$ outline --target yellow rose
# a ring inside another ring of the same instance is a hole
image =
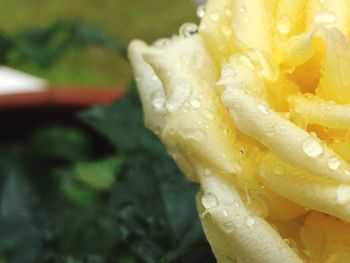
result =
[[[189,179],[200,183],[201,190],[197,197],[197,207],[205,233],[218,262],[228,262],[277,263],[293,262],[334,263],[350,262],[350,138],[350,39],[350,0],[209,0],[205,8],[201,6],[197,13],[202,17],[198,35],[196,25],[186,23],[180,30],[180,34],[169,39],[161,39],[150,47],[141,41],[133,41],[129,48],[129,56],[134,70],[143,107],[146,125],[159,136],[178,165]]]

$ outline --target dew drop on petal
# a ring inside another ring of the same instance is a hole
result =
[[[162,38],[154,42],[152,46],[161,48],[162,47],[168,46],[170,44],[170,40],[166,38]]]
[[[256,223],[254,218],[250,216],[248,216],[246,223],[247,226],[250,227],[251,227]]]
[[[218,13],[216,12],[214,12],[210,15],[210,19],[215,22],[219,20],[220,17]]]
[[[290,33],[292,26],[290,19],[286,16],[284,16],[278,21],[277,25],[277,29],[281,35],[286,35]]]
[[[318,12],[314,18],[314,22],[317,24],[331,24],[335,22],[336,22],[337,18],[335,14],[331,11],[326,10],[322,10]]]
[[[205,118],[209,120],[214,120],[215,118],[215,116],[213,112],[209,110],[204,110],[203,113]]]
[[[221,71],[221,76],[224,77],[235,77],[237,75],[237,71],[234,67],[227,65],[223,67]]]
[[[195,108],[200,108],[201,107],[201,103],[199,99],[195,98],[194,98],[190,100],[190,104]]]
[[[196,24],[192,23],[185,23],[180,27],[179,32],[180,36],[187,37],[189,37],[198,33],[198,26]]]
[[[346,185],[339,185],[337,188],[337,194],[336,192],[337,198],[337,203],[341,205],[343,205],[349,202],[350,200],[350,186]]]
[[[241,13],[245,12],[246,8],[243,6],[242,7],[241,6],[239,10]]]
[[[197,15],[199,18],[203,18],[204,17],[206,13],[206,9],[205,5],[200,5],[197,10]]]
[[[164,93],[160,90],[157,90],[151,94],[151,101],[152,105],[156,111],[163,111],[165,108],[165,97]]]
[[[260,104],[258,105],[257,106],[257,107],[260,112],[264,114],[267,114],[269,111],[267,107],[264,105]]]
[[[310,157],[316,157],[320,156],[323,152],[323,147],[321,143],[317,140],[313,138],[309,138],[305,140],[302,145],[302,150],[303,148],[304,153]]]
[[[214,194],[210,193],[207,193],[203,195],[202,199],[202,203],[205,208],[208,209],[215,207],[219,204],[219,202],[217,198]]]
[[[333,170],[335,170],[339,168],[341,164],[340,160],[336,157],[335,156],[331,157],[328,161],[328,167]]]
[[[346,176],[350,176],[350,170],[346,169],[345,168],[344,173]]]

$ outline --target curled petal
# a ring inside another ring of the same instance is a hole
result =
[[[281,195],[294,202],[306,207],[335,216],[348,222],[350,222],[350,184],[341,184],[336,181],[318,177],[308,174],[283,162],[271,154],[268,154],[263,160],[260,168],[260,172],[262,183]]]
[[[333,101],[327,101],[320,99],[316,97],[297,95],[293,95],[289,97],[289,102],[291,107],[294,112],[298,114],[304,118],[306,122],[315,124],[319,124],[326,127],[335,128],[346,129],[350,129],[350,105],[337,104]]]
[[[238,193],[230,183],[224,179],[216,176],[208,177],[202,176],[201,183],[203,194],[197,198],[197,207],[208,239],[219,262],[223,258],[227,257],[233,259],[238,258],[245,262],[263,263],[298,262],[303,262],[288,245],[283,240],[279,235],[266,221],[259,217],[252,215],[245,207]]]
[[[153,68],[161,80],[164,87],[167,103],[166,123],[161,138],[179,164],[179,158],[186,163],[188,168],[198,162],[205,168],[216,170],[233,178],[236,174],[239,180],[245,181],[252,179],[252,173],[248,159],[241,156],[240,152],[241,148],[240,144],[235,138],[234,128],[229,115],[220,100],[214,87],[218,77],[216,65],[211,56],[203,44],[201,37],[195,36],[189,38],[178,40],[164,50],[144,52],[143,57]],[[195,173],[184,171],[189,178],[195,178]]]
[[[350,165],[329,148],[307,132],[273,111],[261,100],[255,98],[238,88],[233,89],[227,89],[222,96],[222,100],[232,115],[236,127],[243,133],[252,137],[266,146],[281,159],[293,165],[300,167],[309,172],[315,175],[350,183],[350,176],[346,175],[343,170],[350,170]]]
[[[159,135],[162,131],[164,127],[165,123],[165,96],[163,88],[161,83],[159,79],[153,70],[148,63],[146,63],[142,57],[143,52],[150,49],[143,41],[135,40],[129,45],[128,54],[134,72],[136,81],[142,104],[144,116],[145,124],[149,128]]]
[[[338,28],[343,34],[348,35],[350,27],[350,2],[346,0],[326,0],[322,1],[316,0],[309,0],[306,6],[307,14],[306,26],[306,30],[309,31],[314,29],[320,26],[331,28],[332,27]]]
[[[199,32],[203,39],[205,44],[212,54],[219,66],[229,57],[230,57],[236,48],[232,36],[232,30],[231,26],[232,14],[232,9],[233,1],[229,0],[212,0],[207,3],[206,7],[206,11],[205,15],[201,21]]]
[[[287,41],[282,52],[282,58],[283,64],[291,69],[291,79],[295,81],[300,87],[300,89],[305,89],[305,85],[308,92],[314,92],[322,98],[328,100],[333,100],[339,103],[350,103],[350,72],[350,40],[336,28],[319,28],[309,33],[294,37]],[[298,69],[305,80],[300,80]]]

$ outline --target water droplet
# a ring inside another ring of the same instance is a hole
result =
[[[253,63],[250,58],[244,55],[241,55],[239,58],[242,63],[246,66],[252,69],[253,70],[255,70],[255,67]]]
[[[171,112],[177,110],[181,105],[185,103],[185,102],[191,94],[192,92],[192,88],[191,84],[185,81],[178,84],[177,84],[174,90],[170,96],[170,98],[166,106],[169,112]]]
[[[203,195],[202,199],[202,203],[205,208],[208,209],[212,208],[218,205],[219,203],[218,199],[217,198],[214,194],[210,193],[207,193]]]
[[[237,71],[234,67],[227,65],[223,67],[221,71],[221,76],[224,77],[233,77],[237,76]]]
[[[344,173],[346,176],[350,176],[350,170],[346,169],[345,168]]]
[[[238,10],[242,13],[245,12],[246,8],[243,6]]]
[[[191,130],[193,131],[188,131],[184,137],[187,139],[191,140],[200,141],[205,139],[206,135],[203,131],[199,130]]]
[[[285,130],[286,129],[285,125],[281,125],[280,128],[281,130]]]
[[[349,202],[350,200],[350,186],[346,185],[339,185],[337,189],[337,202],[341,205],[343,205]]]
[[[185,23],[180,27],[179,32],[180,36],[187,37],[189,37],[198,33],[198,26],[196,24],[192,23]]]
[[[215,22],[219,20],[220,17],[218,13],[214,12],[210,15],[210,19]]]
[[[322,10],[318,12],[314,18],[314,22],[317,24],[331,24],[335,22],[336,22],[337,18],[335,14],[331,11],[326,10]]]
[[[335,170],[339,168],[341,164],[340,160],[336,157],[335,156],[331,157],[328,161],[328,167],[333,170]]]
[[[232,31],[230,27],[224,25],[220,27],[221,33],[226,37],[230,37],[232,35]]]
[[[197,15],[199,18],[203,18],[204,17],[206,13],[206,9],[205,5],[200,5],[197,10]]]
[[[203,111],[204,117],[209,120],[213,120],[215,119],[215,115],[209,110],[207,109]]]
[[[246,223],[247,226],[250,227],[251,227],[256,223],[254,218],[250,216],[248,216]]]
[[[199,99],[195,98],[194,98],[190,100],[190,104],[195,108],[200,108],[201,107],[201,103]]]
[[[266,177],[265,169],[262,167],[260,167],[259,171],[259,175],[262,177]]]
[[[268,109],[265,105],[259,104],[258,103],[257,107],[260,112],[264,114],[266,114],[270,111]]]
[[[159,48],[167,46],[170,44],[170,40],[166,38],[162,38],[158,40],[153,43],[154,48],[155,47],[159,47]]]
[[[223,213],[224,217],[228,217],[228,212],[225,208],[225,210],[223,210]]]
[[[290,33],[292,26],[290,19],[286,16],[284,16],[278,21],[277,26],[277,28],[278,30],[281,35],[286,35]]]
[[[316,157],[320,156],[323,152],[323,145],[317,140],[313,138],[309,138],[305,140],[302,145],[302,150],[303,148],[304,153],[310,157]]]
[[[164,111],[165,109],[165,101],[166,103],[164,92],[160,91],[162,90],[156,90],[158,91],[154,91],[151,95],[151,101],[152,105],[156,111]]]

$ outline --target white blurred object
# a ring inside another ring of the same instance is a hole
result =
[[[20,93],[36,92],[40,92],[44,91],[48,88],[48,84],[46,80],[11,68],[3,66],[0,66],[0,95],[6,95]]]
[[[199,6],[199,5],[203,5],[206,4],[207,0],[193,0],[194,3]]]

